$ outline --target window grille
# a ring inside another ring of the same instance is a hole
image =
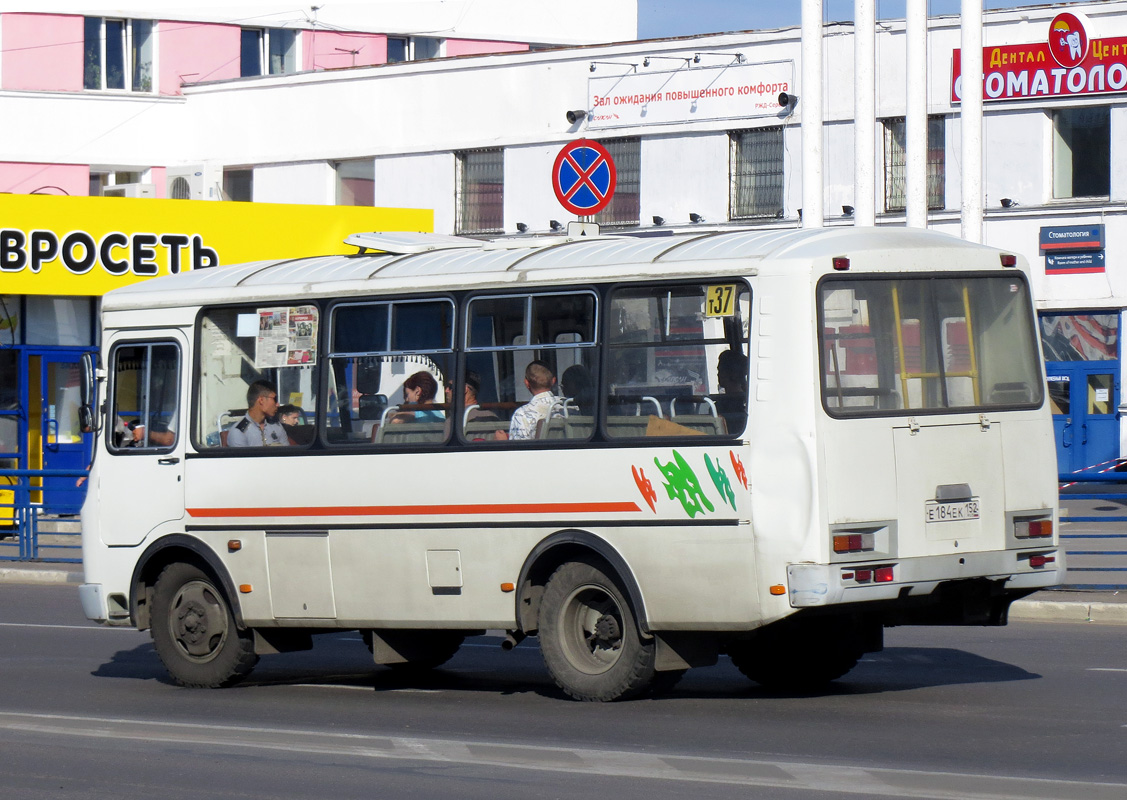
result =
[[[503,149],[498,148],[465,151],[455,154],[458,172],[456,205],[457,211],[456,230],[458,234],[490,234],[503,232],[503,188],[504,184]]]
[[[729,219],[779,218],[784,214],[784,162],[783,127],[774,127],[730,132],[730,194]]]
[[[885,164],[885,212],[905,211],[906,207],[906,122],[904,117],[886,119],[884,124],[885,136],[884,156]],[[927,136],[927,207],[933,210],[945,208],[945,121],[943,116],[929,116]]]
[[[593,222],[605,227],[621,227],[638,225],[640,218],[640,137],[605,140],[600,142],[610,154],[616,168],[616,190],[610,202],[599,214],[582,216],[580,221]]]

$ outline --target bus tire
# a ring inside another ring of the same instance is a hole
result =
[[[817,691],[849,672],[858,662],[863,652],[852,625],[827,618],[794,625],[785,624],[762,631],[752,639],[731,644],[728,648],[728,653],[734,665],[748,678],[771,690],[797,692]]]
[[[551,576],[543,594],[538,627],[541,653],[548,670],[559,687],[572,698],[585,701],[611,701],[633,697],[648,689],[655,675],[656,646],[654,640],[642,640],[633,611],[612,571],[600,560],[565,562]]]
[[[257,661],[252,631],[238,629],[228,600],[213,578],[197,567],[186,563],[173,563],[164,568],[158,577],[154,588],[151,636],[157,653],[172,678],[180,685],[199,688],[216,688],[234,685],[250,673]]]

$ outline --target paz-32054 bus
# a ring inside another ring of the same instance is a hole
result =
[[[907,624],[1004,625],[1011,601],[1058,582],[1064,568],[1058,542],[1054,447],[1027,270],[1016,256],[927,231],[838,229],[790,231],[730,231],[653,237],[530,237],[490,242],[429,235],[357,234],[358,254],[234,265],[161,278],[109,293],[103,304],[101,365],[89,413],[99,432],[83,519],[83,608],[90,619],[151,630],[156,651],[174,679],[187,686],[224,687],[248,675],[260,654],[309,648],[316,632],[360,630],[377,663],[403,670],[438,667],[474,632],[505,630],[508,645],[535,634],[548,670],[567,695],[609,701],[668,686],[686,670],[726,655],[750,678],[768,686],[809,687],[837,678],[881,645],[884,626]]]

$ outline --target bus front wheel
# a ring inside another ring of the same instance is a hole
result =
[[[154,590],[151,635],[158,655],[173,679],[183,686],[203,688],[216,688],[235,684],[249,674],[257,661],[252,632],[238,629],[228,601],[211,577],[194,565],[183,563],[174,563],[164,568],[157,579]]]
[[[610,701],[632,697],[646,690],[655,676],[655,641],[642,639],[632,609],[612,571],[599,561],[566,562],[554,572],[545,587],[539,618],[539,635],[541,653],[547,667],[558,686],[573,698],[586,701]]]

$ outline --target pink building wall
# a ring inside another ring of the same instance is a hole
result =
[[[385,63],[387,56],[387,36],[378,34],[350,33],[320,30],[305,30],[301,32],[302,66],[303,71],[345,68],[353,66],[367,66]]]
[[[2,27],[2,65],[0,69],[4,89],[22,90],[83,91],[84,17],[41,14],[5,13]]]
[[[72,196],[87,196],[89,192],[89,167],[85,165],[74,165],[0,162],[0,192],[19,194],[39,193],[44,194],[66,194]]]
[[[445,39],[445,52],[447,56],[455,56],[500,53],[528,51],[530,46],[526,43],[500,42],[477,40]]]
[[[182,83],[195,83],[236,78],[240,77],[240,27],[236,26],[174,21],[159,21],[157,28],[160,77],[158,92],[163,95],[179,95]]]

